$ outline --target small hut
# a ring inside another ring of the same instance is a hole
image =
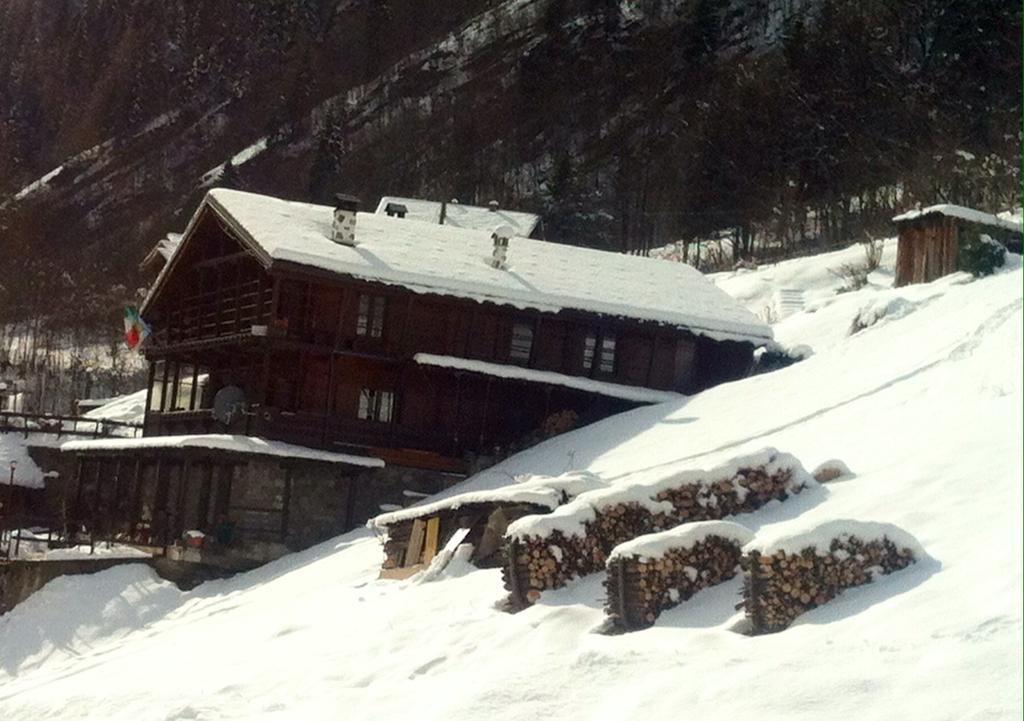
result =
[[[897,287],[913,283],[926,283],[961,269],[961,248],[985,235],[1001,243],[1014,252],[1021,252],[1021,227],[1019,223],[966,207],[944,204],[911,211],[895,216],[893,220],[897,227],[899,238],[895,282]]]

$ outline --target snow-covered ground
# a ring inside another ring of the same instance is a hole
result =
[[[0,487],[5,486],[10,483],[10,463],[15,461],[14,478],[15,485],[31,488],[44,488],[45,480],[43,472],[31,458],[28,454],[23,437],[16,433],[0,433]]]
[[[769,445],[797,455],[808,469],[825,459],[841,458],[854,472],[815,494],[736,521],[749,523],[761,538],[784,538],[827,521],[847,519],[895,524],[918,540],[932,559],[848,593],[775,635],[747,637],[734,632],[739,580],[710,589],[662,615],[653,629],[617,636],[594,633],[603,620],[601,578],[583,578],[515,616],[496,610],[504,594],[497,570],[473,570],[456,559],[439,578],[377,581],[380,541],[361,530],[244,575],[182,593],[141,567],[120,567],[89,577],[59,578],[0,620],[0,716],[6,721],[53,719],[572,719],[831,719],[991,721],[1021,717],[1022,599],[1022,273],[1019,267],[976,282],[957,275],[926,285],[892,290],[882,269],[863,290],[836,295],[827,268],[839,259],[821,256],[715,279],[753,308],[778,287],[804,289],[806,308],[774,326],[780,342],[810,344],[815,354],[790,368],[713,388],[697,396],[632,411],[538,445],[448,492],[503,487],[517,473],[557,474],[572,469],[590,470],[610,485],[652,480],[692,467],[706,468]],[[874,324],[848,336],[853,319],[879,315]]]

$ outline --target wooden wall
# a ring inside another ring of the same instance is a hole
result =
[[[895,283],[897,287],[913,283],[926,283],[956,271],[958,266],[958,237],[956,220],[947,217],[938,215],[924,217],[920,219],[903,223],[900,227],[897,256]]]
[[[205,373],[209,378],[196,404],[150,404],[146,433],[242,432],[331,449],[347,446],[418,449],[454,458],[512,444],[539,429],[552,414],[571,411],[582,424],[638,405],[568,389],[428,367],[413,362],[415,354],[426,353],[523,367],[620,384],[690,393],[745,374],[752,358],[752,343],[722,343],[656,323],[569,310],[550,313],[454,297],[415,293],[401,287],[321,274],[302,266],[278,265],[269,272],[209,214],[201,218],[150,312],[159,339],[146,351],[151,360],[164,359],[167,365],[155,369],[151,388],[164,383],[171,397],[179,384]],[[257,411],[226,429],[213,423],[208,410],[216,391],[227,385],[239,385]],[[395,406],[388,424],[357,417],[363,389],[393,393]],[[516,326],[525,326],[533,335],[528,355],[518,357],[512,352]],[[600,360],[605,340],[614,339],[614,363],[610,368]],[[254,336],[252,326],[266,329]]]

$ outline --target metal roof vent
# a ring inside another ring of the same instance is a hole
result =
[[[499,208],[499,202],[496,200],[492,200],[488,202],[488,208],[490,212],[497,212]]]
[[[406,205],[398,203],[390,202],[385,206],[385,211],[388,217],[404,218],[408,211]]]
[[[333,215],[332,232],[331,239],[336,243],[351,246],[355,246],[356,217],[360,200],[354,196],[342,194],[336,194],[335,199],[335,207]]]
[[[492,252],[491,266],[496,269],[507,269],[507,259],[510,239],[514,234],[514,229],[505,223],[495,228],[492,234],[493,247]]]

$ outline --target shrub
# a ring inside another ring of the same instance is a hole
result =
[[[959,253],[959,265],[960,269],[970,273],[977,278],[993,274],[997,268],[1001,267],[1005,264],[1006,247],[988,235],[975,230],[962,229]]]

